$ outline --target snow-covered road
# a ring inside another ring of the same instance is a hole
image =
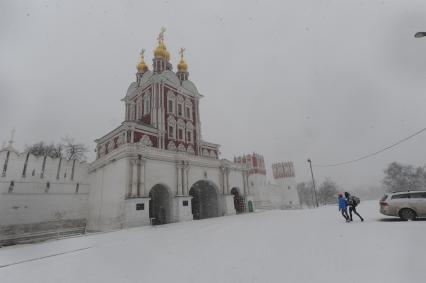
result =
[[[378,202],[362,202],[358,210],[367,220],[362,223],[357,219],[352,223],[345,223],[334,206],[308,210],[280,211],[270,211],[153,227],[144,227],[29,245],[13,246],[0,249],[0,282],[177,282],[372,282],[377,283],[426,282],[426,221],[405,222],[397,221],[381,221],[382,217],[378,211]]]

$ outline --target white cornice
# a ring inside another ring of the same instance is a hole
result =
[[[106,155],[96,160],[89,165],[89,171],[92,171],[111,162],[127,157],[136,158],[140,155],[146,159],[175,163],[179,161],[185,161],[191,165],[209,168],[218,168],[224,165],[228,167],[240,170],[244,169],[238,164],[230,162],[224,159],[221,160],[208,157],[194,155],[182,152],[177,152],[149,147],[139,144],[126,144],[110,152]]]

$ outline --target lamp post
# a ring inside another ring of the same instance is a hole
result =
[[[426,37],[426,32],[418,32],[413,36],[416,38]]]
[[[318,202],[316,191],[314,178],[312,166],[312,162],[310,158],[307,161],[310,165],[311,174],[312,178],[313,188],[315,200],[316,206],[319,207]]]

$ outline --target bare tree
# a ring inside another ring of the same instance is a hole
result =
[[[73,138],[69,137],[64,137],[63,139],[62,137],[64,152],[64,157],[69,160],[75,160],[82,161],[86,160],[86,156],[85,154],[88,150],[88,148],[82,143],[77,143]]]
[[[325,178],[327,179],[320,185],[318,192],[318,199],[321,204],[330,204],[335,203],[337,202],[337,198],[338,188],[337,184],[329,178]]]
[[[57,144],[55,145],[54,143],[48,144],[42,141],[39,142],[31,145],[26,145],[26,147],[25,151],[36,156],[48,156],[52,158],[58,158],[62,156],[61,149],[62,151],[62,146],[61,144]]]
[[[315,204],[313,190],[313,186],[311,182],[302,182],[298,184],[297,185],[297,190],[299,198],[300,203],[309,207],[313,207]]]
[[[410,165],[403,165],[396,162],[393,162],[384,170],[385,176],[382,182],[388,192],[394,192],[412,190],[418,190],[425,189],[426,185],[426,172],[424,167],[420,167],[416,168]]]

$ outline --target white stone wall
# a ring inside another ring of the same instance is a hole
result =
[[[248,191],[242,168],[226,160],[220,160],[155,149],[138,145],[126,145],[107,156],[102,157],[90,164],[76,162],[73,169],[73,161],[40,157],[29,155],[26,162],[27,154],[10,153],[5,176],[0,177],[0,225],[24,225],[32,223],[78,219],[83,220],[88,231],[106,231],[150,224],[149,213],[149,192],[155,185],[161,185],[166,188],[169,194],[170,206],[168,221],[173,222],[192,220],[190,188],[197,182],[202,180],[211,183],[217,192],[218,216],[235,214],[233,197],[230,193],[232,188],[237,188],[241,196],[247,196]],[[3,150],[0,154],[0,168],[2,173],[7,153]],[[25,163],[28,163],[25,176],[22,175]]]
[[[300,206],[298,195],[296,187],[295,178],[292,177],[280,179],[276,179],[277,184],[266,183],[266,176],[259,174],[253,174],[249,176],[249,183],[250,195],[252,195],[254,201],[257,208],[270,209],[286,209],[299,208]]]
[[[283,192],[283,197],[284,201],[283,205],[287,208],[298,208],[300,205],[300,203],[296,186],[296,182],[294,177],[288,177],[286,178],[277,179],[275,180],[276,182],[275,187],[282,190]]]
[[[145,225],[149,223],[149,193],[154,186],[161,185],[166,188],[169,194],[170,206],[169,221],[174,222],[192,220],[190,188],[197,182],[201,180],[209,181],[215,188],[218,196],[218,215],[236,214],[233,205],[226,197],[230,194],[231,187],[237,187],[242,195],[244,195],[244,184],[243,171],[232,163],[228,164],[227,187],[224,187],[222,173],[223,161],[191,155],[155,149],[134,144],[135,145],[126,145],[107,156],[102,157],[90,165],[91,181],[91,190],[89,200],[89,213],[87,229],[94,231],[119,229],[126,227]],[[137,203],[144,204],[144,210],[135,211]],[[184,206],[182,201],[188,201],[188,205]],[[139,196],[135,191],[139,186]],[[134,166],[138,162],[142,166]]]
[[[90,184],[88,178],[88,164],[77,162],[75,163],[73,180],[71,179],[72,163],[62,159],[59,178],[57,177],[60,158],[53,159],[47,156],[45,163],[44,171],[42,171],[44,157],[28,156],[27,167],[25,176],[23,176],[24,167],[27,157],[26,153],[19,154],[11,151],[7,163],[7,170],[4,172],[7,151],[1,151],[0,156],[0,233],[7,230],[9,234],[13,234],[13,229],[26,230],[24,226],[31,227],[31,230],[37,229],[37,225],[43,225],[44,229],[49,229],[49,225],[45,225],[45,223],[53,222],[57,224],[69,220],[80,220],[85,223],[88,215],[88,197],[90,188]]]
[[[87,230],[99,231],[102,230],[112,230],[124,228],[125,220],[125,202],[127,186],[128,160],[124,158],[109,163],[96,169],[97,170],[91,172],[91,188],[89,200],[89,210]],[[134,220],[128,220],[131,222]]]
[[[234,169],[230,169],[229,176],[229,189],[228,194],[229,194],[232,188],[237,188],[239,192],[242,196],[247,194],[248,192],[245,192],[245,190],[247,191],[247,188],[245,188],[243,176],[241,171],[239,170]]]

